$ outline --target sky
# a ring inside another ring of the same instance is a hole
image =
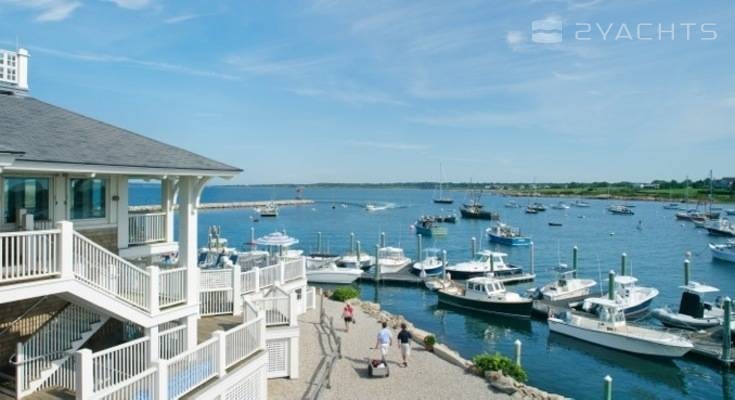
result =
[[[715,176],[735,176],[735,3],[729,1],[516,0],[512,1],[344,1],[340,0],[282,1],[88,0],[0,0],[0,48],[26,47],[30,53],[30,94],[40,99],[242,168],[245,172],[228,183],[392,182],[438,180],[441,162],[446,181],[521,182],[603,181],[702,178],[713,168]],[[532,26],[535,20],[546,20],[546,25]]]

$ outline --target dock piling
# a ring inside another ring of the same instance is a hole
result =
[[[447,270],[446,272],[447,264],[447,254],[446,250],[443,250],[442,253],[442,268],[443,280],[446,281],[447,277]]]
[[[362,267],[361,262],[361,244],[359,240],[357,240],[356,243],[356,264],[358,268],[361,268]]]
[[[322,232],[318,232],[317,235],[317,251],[320,255],[322,252]]]
[[[724,363],[729,366],[732,361],[732,351],[731,322],[732,302],[729,297],[724,298],[723,305],[724,316],[722,338],[723,336],[722,349],[722,354],[721,358]]]
[[[607,375],[604,379],[604,399],[607,400],[612,400],[612,384],[613,380],[611,376]]]
[[[684,262],[684,284],[685,286],[689,284],[690,278],[690,263],[689,259],[685,259]]]
[[[475,256],[477,251],[477,239],[474,237],[472,237],[471,240],[471,259],[474,259]]]
[[[578,247],[574,245],[573,250],[573,264],[572,262],[573,268],[573,278],[577,278],[578,262]]]
[[[250,242],[251,250],[255,250],[256,246],[255,235],[255,229],[256,228],[252,227],[250,229]]]
[[[530,243],[530,268],[531,274],[535,275],[535,244],[532,240]]]
[[[515,351],[515,361],[517,366],[521,367],[521,358],[522,342],[518,339],[516,339],[514,343]]]
[[[386,237],[385,232],[381,232],[380,235],[379,239],[380,247],[383,248],[386,246]]]
[[[624,251],[621,255],[621,276],[625,276],[626,274],[626,261],[627,255]]]
[[[609,273],[608,292],[608,297],[611,301],[615,299],[615,273],[612,269]]]
[[[375,267],[375,271],[376,291],[377,289],[377,284],[380,280],[380,276],[381,272],[380,269],[379,256],[379,252],[380,248],[379,244],[376,244],[375,253],[375,264],[374,269]]]
[[[354,232],[351,232],[350,235],[350,252],[354,254],[355,252],[355,236]]]
[[[419,261],[421,260],[422,246],[422,238],[423,240],[422,234],[417,234],[417,249],[416,260]]]

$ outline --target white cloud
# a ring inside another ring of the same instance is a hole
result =
[[[133,10],[137,10],[145,8],[151,4],[153,0],[107,0],[114,3],[119,7]]]
[[[6,4],[21,8],[29,9],[39,13],[35,18],[36,21],[43,22],[51,22],[64,20],[70,16],[83,3],[73,0],[0,0],[0,5]]]
[[[506,35],[506,42],[513,51],[517,51],[521,49],[523,44],[526,42],[526,38],[525,34],[519,31],[509,31]]]
[[[175,24],[187,21],[198,18],[202,16],[201,14],[184,14],[176,16],[175,16],[164,19],[163,23],[170,24]]]
[[[251,55],[233,55],[225,58],[225,62],[246,73],[258,75],[291,75],[302,74],[309,71],[312,71],[326,62],[326,58],[299,58],[277,59],[263,56]]]
[[[297,95],[326,99],[351,104],[376,104],[399,105],[407,105],[403,101],[399,100],[388,94],[383,92],[359,87],[353,84],[331,84],[321,88],[307,87],[290,90]]]

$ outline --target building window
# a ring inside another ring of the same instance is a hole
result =
[[[15,223],[18,209],[26,209],[28,213],[33,214],[36,220],[49,220],[49,178],[20,177],[4,177],[3,198],[5,206],[4,211],[4,221],[8,223]]]
[[[106,218],[106,189],[107,179],[91,178],[93,179],[70,179],[70,213],[72,219]]]

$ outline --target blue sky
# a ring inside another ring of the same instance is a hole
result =
[[[576,181],[703,177],[713,168],[715,175],[735,175],[735,39],[735,4],[731,1],[607,1],[597,0],[427,1],[418,2],[317,0],[304,2],[286,1],[39,0],[0,0],[0,47],[14,48],[17,41],[31,52],[30,92],[36,97],[240,167],[246,170],[234,183],[415,181],[437,179],[439,161],[443,162],[447,181]],[[532,42],[531,22],[542,18],[563,24],[563,41],[551,45]],[[667,31],[674,23],[674,40],[665,31],[659,41],[658,23]]]

